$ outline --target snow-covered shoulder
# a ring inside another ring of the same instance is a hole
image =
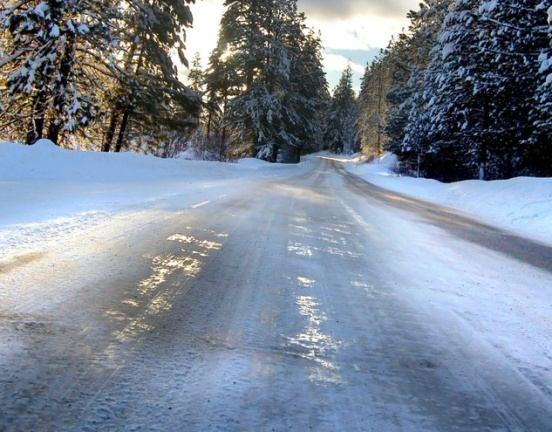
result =
[[[429,202],[458,210],[484,222],[516,233],[543,243],[552,244],[552,178],[533,178],[523,177],[498,181],[465,181],[448,184],[429,179],[421,179],[395,174],[396,158],[393,154],[388,153],[370,163],[365,163],[363,158],[357,155],[352,157],[337,157],[351,173],[355,174],[375,185]]]
[[[270,164],[262,161],[244,160],[237,163],[205,162],[180,159],[164,159],[132,153],[105,153],[63,150],[47,140],[42,140],[31,146],[0,141],[0,248],[4,251],[22,248],[26,250],[30,244],[76,229],[81,230],[116,213],[158,208],[183,210],[236,193],[265,179],[295,176],[308,168],[309,161],[298,165]]]
[[[234,163],[211,162],[192,160],[184,158],[166,159],[128,152],[118,153],[110,153],[64,150],[44,138],[32,146],[0,141],[0,181],[28,182],[34,180],[41,180],[91,182],[133,181],[157,180],[176,177],[181,180],[212,179],[232,177],[243,177],[253,173],[258,176],[260,170],[272,174],[276,168],[279,172],[294,174],[298,168],[305,167],[304,163],[297,165],[274,164],[254,159],[244,159]]]

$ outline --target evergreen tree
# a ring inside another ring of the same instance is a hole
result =
[[[409,171],[449,181],[461,178],[472,177],[487,160],[487,147],[490,143],[487,133],[489,119],[488,108],[490,95],[481,91],[481,74],[484,60],[478,47],[478,0],[458,0],[446,18],[437,39],[430,63],[424,75],[423,86],[416,109],[412,110],[409,116],[409,129],[403,141],[400,154],[403,165]]]
[[[358,150],[357,116],[358,110],[355,95],[352,84],[352,70],[349,65],[344,71],[337,86],[334,91],[331,104],[328,115],[328,121],[325,139],[326,144],[330,150],[336,153],[341,153],[352,154]]]
[[[410,84],[410,79],[412,75],[414,62],[412,58],[412,45],[410,37],[405,34],[400,34],[398,38],[391,41],[386,54],[389,60],[391,79],[392,83],[386,96],[389,109],[385,131],[389,139],[388,150],[397,154],[401,154],[401,147],[405,134],[405,130],[408,120],[408,116],[411,110],[412,96],[415,90]]]
[[[358,125],[360,144],[363,153],[370,156],[378,156],[382,154],[384,149],[387,148],[388,140],[384,130],[386,125],[388,110],[387,93],[389,89],[390,79],[390,75],[389,58],[383,53],[371,63],[367,65],[361,84],[361,90],[359,96],[359,112]]]
[[[325,72],[322,63],[322,48],[319,36],[298,26],[296,30],[297,35],[291,35],[290,41],[294,46],[291,76],[291,90],[288,95],[290,103],[298,115],[295,123],[290,125],[300,140],[303,153],[322,150],[325,128],[325,122],[330,102],[330,96]],[[297,158],[299,151],[294,149],[290,158]],[[305,18],[301,16],[301,23]]]
[[[477,95],[481,92],[492,96],[492,103],[489,109],[490,124],[488,130],[490,135],[489,158],[484,178],[502,178],[527,173],[528,151],[527,145],[533,133],[533,125],[529,116],[535,103],[539,83],[535,79],[540,68],[539,57],[550,45],[545,33],[537,30],[544,28],[547,23],[546,12],[537,8],[543,0],[528,0],[521,3],[517,0],[503,0],[499,2],[488,0],[482,2],[480,9],[481,31],[479,35],[479,44],[486,68],[482,77],[480,88],[475,89]]]
[[[545,147],[536,138],[530,114],[534,109],[538,85],[534,79],[539,69],[538,59],[549,45],[541,30],[546,19],[537,1],[527,3],[523,6],[516,0],[500,1],[457,0],[447,17],[439,34],[429,66],[423,75],[422,92],[414,92],[405,134],[398,151],[401,161],[406,170],[449,181],[468,178],[493,179],[534,172],[531,161],[544,160],[535,156],[535,151],[546,154]],[[409,81],[417,80],[414,72]],[[539,127],[537,135],[546,129]]]
[[[154,0],[144,3],[140,0],[129,0],[129,6],[124,9],[122,19],[119,24],[119,31],[122,39],[119,47],[121,51],[118,80],[112,91],[113,95],[110,103],[112,107],[102,146],[103,151],[110,151],[115,139],[115,151],[120,151],[129,139],[140,136],[145,127],[151,135],[162,136],[166,131],[177,130],[183,131],[197,126],[200,104],[200,98],[180,81],[172,56],[173,50],[177,53],[182,63],[187,67],[188,63],[184,55],[185,45],[185,36],[184,29],[192,25],[192,17],[189,5],[194,0]]]
[[[287,126],[294,121],[295,113],[292,106],[286,103],[285,99],[290,90],[292,60],[287,38],[293,31],[293,22],[290,18],[297,14],[295,1],[268,1],[256,2],[252,9],[262,14],[255,17],[257,26],[255,36],[251,38],[253,50],[246,52],[244,65],[247,89],[232,101],[229,114],[234,125],[240,132],[241,138],[252,143],[258,158],[270,161],[277,161],[280,150],[285,146],[286,152],[290,148],[300,148],[301,144],[296,134]],[[253,77],[250,71],[252,58],[256,58]]]
[[[92,72],[91,64],[98,64],[99,51],[108,59],[111,46],[109,23],[117,15],[108,0],[49,0],[39,2],[35,1],[19,2],[2,9],[2,26],[8,31],[8,54],[0,65],[1,71],[7,75],[6,85],[10,104],[15,112],[28,112],[27,141],[30,145],[43,136],[46,123],[49,117],[48,137],[57,144],[61,131],[74,132],[78,129],[88,126],[98,111],[99,93],[102,87],[97,82],[97,72],[106,73],[99,67],[95,68],[96,72]]]
[[[297,162],[303,148],[308,145],[316,129],[316,120],[327,88],[321,65],[320,42],[305,26],[305,17],[297,11],[297,0],[227,1],[215,58],[211,58],[207,79],[209,100],[222,99],[222,110],[224,114],[224,135],[228,125],[240,148],[250,149],[257,157],[270,161]],[[209,118],[213,119],[215,111],[211,106]]]
[[[535,105],[531,113],[531,119],[533,130],[532,136],[527,143],[527,164],[532,174],[544,176],[552,176],[552,6],[547,7],[547,2],[542,2],[537,7],[537,13],[545,13],[548,15],[547,22],[548,25],[535,30],[548,36],[549,43],[547,47],[543,49],[539,56],[539,60],[540,66],[537,77],[538,86],[535,99]]]
[[[231,98],[235,96],[240,88],[235,84],[240,81],[236,71],[232,68],[230,62],[227,61],[229,57],[223,37],[219,36],[218,44],[211,54],[209,61],[209,66],[206,72],[205,78],[206,94],[206,106],[207,114],[205,122],[205,130],[206,140],[213,144],[217,148],[220,155],[227,152],[229,135],[227,121],[226,122],[228,108]]]
[[[423,107],[419,106],[422,101],[421,92],[422,93],[424,72],[429,63],[431,51],[435,45],[437,35],[452,0],[426,0],[420,3],[419,11],[410,11],[408,17],[411,22],[409,33],[400,35],[398,40],[394,41],[389,48],[392,65],[392,73],[394,84],[388,93],[388,101],[390,105],[387,130],[390,140],[390,149],[400,155],[404,152],[403,141],[409,129],[411,114],[415,112],[423,112]]]
[[[188,78],[190,89],[200,95],[203,95],[204,89],[205,79],[201,62],[201,57],[199,53],[200,52],[196,52],[192,60],[191,66],[188,74]]]

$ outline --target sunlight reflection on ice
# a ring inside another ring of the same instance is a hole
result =
[[[342,343],[334,339],[329,335],[324,333],[321,329],[321,324],[327,320],[327,318],[324,313],[320,311],[314,297],[308,296],[298,296],[296,302],[298,308],[299,314],[307,318],[307,324],[302,332],[293,337],[287,338],[288,347],[292,348],[297,351],[299,356],[313,363],[309,377],[312,382],[319,384],[327,383],[334,384],[339,384],[344,382],[340,374],[340,367],[327,358],[329,354],[334,353],[338,350]]]
[[[302,233],[310,234],[313,233],[313,230],[307,227],[301,225],[291,224],[288,226],[294,230],[299,231]]]
[[[336,245],[347,247],[347,241],[343,240],[339,242],[329,238],[321,238],[317,238],[317,240],[322,240],[333,245],[323,248],[315,247],[304,244],[300,242],[288,242],[287,250],[299,256],[306,257],[312,257],[315,250],[324,253],[336,256],[345,257],[358,258],[363,255],[351,251],[341,247],[337,247]]]
[[[298,280],[300,286],[307,288],[309,288],[313,287],[316,282],[316,280],[301,276],[298,276],[297,278],[297,282]]]
[[[222,243],[206,239],[199,239],[195,236],[177,233],[169,237],[167,241],[182,244],[180,251],[164,255],[159,255],[152,258],[150,275],[137,283],[135,292],[132,292],[120,302],[127,308],[114,308],[106,311],[106,315],[114,320],[125,322],[124,327],[114,332],[113,336],[119,343],[134,338],[141,334],[155,330],[155,316],[172,309],[176,298],[185,286],[186,281],[197,277],[201,271],[205,260],[211,252],[222,249]],[[205,230],[206,234],[212,237],[226,238],[228,234]],[[116,346],[112,345],[106,350],[114,358]],[[171,279],[172,283],[164,285],[172,275],[179,275],[178,279]],[[132,309],[137,311],[138,315],[133,316]]]
[[[311,257],[312,257],[313,253],[310,247],[309,246],[303,245],[300,243],[290,243],[292,242],[288,243],[288,251],[296,254],[300,256]]]
[[[186,244],[193,244],[206,249],[211,250],[218,250],[222,248],[222,244],[216,242],[204,240],[199,240],[193,236],[188,236],[180,234],[176,234],[168,238],[169,241],[175,241]]]

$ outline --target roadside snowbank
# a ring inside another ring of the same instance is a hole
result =
[[[372,163],[363,163],[362,157],[354,156],[349,158],[330,156],[346,164],[348,171],[359,176],[372,184],[416,198],[458,210],[489,224],[497,226],[544,243],[552,244],[552,178],[529,178],[525,177],[502,181],[466,181],[449,184],[442,183],[434,180],[399,176],[393,172],[397,158],[391,154],[386,154]]]
[[[290,176],[298,174],[308,166],[309,161],[296,166],[270,164],[265,162],[245,160],[235,164],[212,162],[189,161],[181,159],[163,159],[131,153],[104,153],[63,150],[47,140],[42,140],[33,146],[28,146],[0,141],[0,250],[29,249],[25,245],[46,237],[53,238],[58,234],[76,229],[82,229],[121,211],[139,211],[145,208],[184,209],[231,194],[255,180],[260,180],[278,176]]]
[[[63,181],[67,180],[83,182],[140,181],[173,177],[190,179],[205,178],[213,179],[246,174],[242,168],[261,169],[271,173],[288,170],[289,167],[257,160],[252,165],[247,159],[236,164],[201,161],[193,161],[182,159],[165,159],[133,153],[107,153],[63,150],[48,140],[41,140],[32,146],[28,146],[0,141],[0,181],[13,181],[48,180]]]

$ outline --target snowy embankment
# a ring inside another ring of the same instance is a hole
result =
[[[387,154],[371,163],[366,163],[359,157],[347,158],[335,157],[346,165],[348,171],[375,185],[422,200],[455,209],[484,222],[536,240],[543,243],[552,244],[552,178],[518,178],[502,181],[466,181],[448,184],[429,179],[419,179],[395,174],[396,156]]]
[[[231,194],[243,184],[250,184],[252,180],[281,176],[291,176],[303,170],[306,164],[295,166],[274,165],[257,160],[243,160],[238,163],[199,162],[180,159],[163,159],[130,153],[112,154],[63,150],[47,140],[43,140],[32,146],[28,146],[0,141],[0,249],[3,255],[33,248],[37,242],[54,239],[58,235],[69,231],[80,230],[106,219],[116,213],[149,209],[186,209],[203,205]]]

